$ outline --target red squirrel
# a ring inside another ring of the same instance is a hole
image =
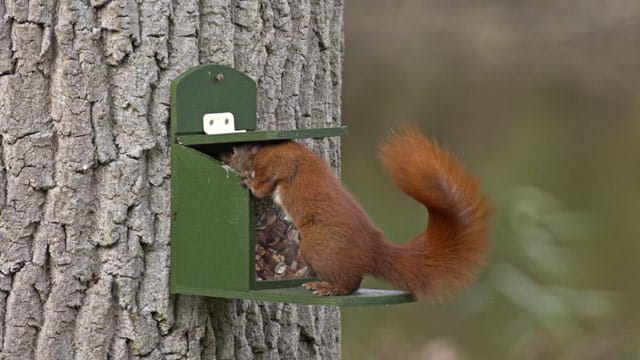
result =
[[[398,288],[409,291],[414,298],[425,296],[437,299],[447,296],[472,282],[483,263],[488,249],[489,223],[492,207],[487,198],[479,193],[479,185],[449,154],[416,130],[406,129],[393,133],[380,148],[380,156],[387,171],[398,187],[428,209],[428,225],[425,231],[407,243],[395,244],[387,240],[333,173],[328,164],[302,145],[292,141],[287,141],[262,145],[252,144],[234,147],[233,153],[221,159],[240,173],[242,183],[257,199],[271,195],[300,232],[300,255],[322,281],[304,283],[304,287],[318,295],[347,295],[357,290],[364,275],[369,274],[388,281]]]

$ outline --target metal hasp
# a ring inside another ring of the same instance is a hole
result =
[[[317,138],[346,135],[346,127],[273,131],[256,131],[256,84],[250,77],[229,67],[209,64],[195,67],[185,72],[173,81],[171,88],[171,254],[170,293],[308,304],[333,305],[368,305],[401,303],[414,301],[408,293],[399,291],[362,289],[350,296],[319,297],[301,288],[301,284],[308,279],[257,281],[255,275],[255,217],[254,200],[248,191],[239,185],[240,179],[234,172],[226,170],[213,155],[219,147],[230,143],[302,138]],[[202,121],[204,114],[229,112],[234,115],[236,128],[247,132],[213,135],[204,135]]]

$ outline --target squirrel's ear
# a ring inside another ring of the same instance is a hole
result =
[[[249,150],[251,154],[255,155],[261,148],[262,147],[258,144],[253,144],[249,145]]]

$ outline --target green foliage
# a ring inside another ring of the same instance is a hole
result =
[[[380,358],[430,359],[424,354],[449,353],[455,359],[636,359],[640,354],[640,290],[636,276],[640,271],[639,253],[640,175],[637,140],[640,133],[640,49],[628,34],[640,31],[638,4],[613,0],[605,12],[594,2],[438,2],[412,0],[401,2],[349,2],[345,19],[347,41],[343,98],[344,122],[351,130],[343,142],[343,179],[388,236],[401,243],[423,230],[427,220],[423,208],[397,191],[382,172],[375,156],[375,146],[390,128],[405,122],[414,123],[445,145],[477,175],[497,206],[491,255],[478,282],[447,304],[422,303],[377,309],[343,309],[343,351],[345,359]]]

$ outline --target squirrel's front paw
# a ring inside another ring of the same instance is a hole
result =
[[[240,182],[243,187],[248,188],[250,189],[254,179],[255,179],[255,171],[252,171],[246,170],[240,173],[241,182]]]

